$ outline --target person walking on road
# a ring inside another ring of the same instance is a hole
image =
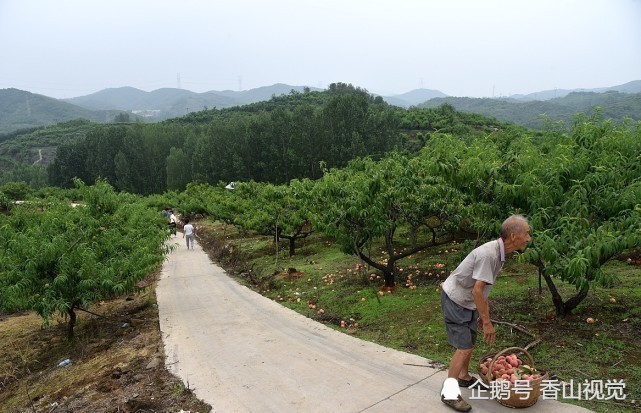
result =
[[[448,342],[456,349],[449,365],[448,378],[444,381],[441,393],[441,401],[456,411],[467,412],[472,408],[461,396],[460,387],[472,388],[478,381],[469,374],[469,365],[478,330],[482,331],[485,341],[490,345],[494,343],[496,334],[490,318],[488,296],[508,254],[518,250],[523,251],[531,239],[529,222],[522,215],[512,215],[503,222],[500,229],[500,238],[486,243],[471,251],[443,283],[441,301]]]
[[[187,240],[186,241],[187,249],[190,249],[190,245],[191,243],[191,248],[193,251],[194,247],[195,229],[193,225],[191,224],[189,219],[185,219],[185,224],[183,228],[184,232],[183,233],[183,238]]]
[[[172,235],[176,235],[176,230],[177,220],[173,210],[174,209],[170,209],[169,212],[169,220],[168,224],[170,227],[171,233]]]

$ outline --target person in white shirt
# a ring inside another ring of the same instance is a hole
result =
[[[189,219],[185,219],[185,223],[183,228],[184,232],[183,233],[183,238],[187,240],[186,241],[187,249],[190,249],[190,244],[192,250],[194,249],[194,245],[195,231],[194,226],[190,223]]]
[[[169,212],[170,213],[169,218],[169,224],[172,235],[176,235],[176,228],[177,220],[173,210],[170,209]]]
[[[512,215],[503,222],[500,231],[500,238],[486,243],[473,250],[446,279],[442,287],[442,306],[448,341],[455,349],[448,371],[448,377],[443,384],[441,399],[445,404],[457,411],[466,412],[472,409],[468,402],[462,399],[459,387],[471,387],[477,385],[477,380],[469,374],[469,365],[478,330],[482,332],[486,342],[491,345],[495,340],[495,330],[490,318],[488,296],[505,261],[506,256],[517,250],[523,251],[530,240],[530,227],[526,218],[520,215]]]

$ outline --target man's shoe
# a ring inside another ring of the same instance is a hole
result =
[[[471,379],[463,379],[459,378],[457,379],[459,387],[474,389],[485,385],[479,380],[474,377],[469,378]]]
[[[457,411],[462,412],[467,412],[471,410],[471,405],[464,400],[463,400],[461,396],[459,395],[457,399],[445,399],[444,396],[440,396],[443,403]]]

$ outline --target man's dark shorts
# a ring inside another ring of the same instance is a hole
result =
[[[477,334],[477,327],[478,311],[465,308],[452,301],[446,293],[442,292],[441,296],[442,308],[444,318],[446,326],[446,330],[449,344],[458,349],[471,349],[475,345]]]

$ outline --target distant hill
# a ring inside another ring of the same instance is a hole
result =
[[[293,86],[281,83],[244,91],[223,90],[198,93],[176,88],[163,88],[148,92],[131,87],[110,88],[89,95],[60,100],[15,89],[0,89],[0,135],[23,129],[34,128],[80,118],[101,122],[112,121],[119,112],[126,111],[131,115],[131,119],[139,118],[150,121],[159,121],[181,117],[207,109],[218,109],[231,108],[268,101],[274,96],[288,95],[291,91],[300,92],[319,92],[323,89],[300,86]],[[569,119],[573,113],[586,111],[595,105],[607,106],[614,104],[613,114],[616,119],[631,113],[633,119],[637,119],[635,98],[631,95],[641,93],[641,79],[621,85],[594,89],[557,90],[543,91],[526,95],[515,95],[509,98],[483,99],[449,97],[438,90],[418,89],[401,94],[381,97],[388,103],[400,107],[420,106],[433,107],[448,102],[459,110],[469,111],[535,128],[541,126],[537,118],[543,112],[553,119]],[[610,91],[620,92],[621,96],[589,96],[584,94],[567,101],[558,101],[574,93],[592,93],[599,95]],[[619,100],[630,100],[630,110],[617,106]],[[513,105],[529,103],[523,108]],[[541,105],[542,101],[552,102],[548,105]]]
[[[0,89],[0,134],[4,134],[21,129],[29,129],[77,119],[84,119],[103,122],[112,121],[119,111],[107,110],[92,110],[78,106],[49,97],[11,88],[9,89]]]
[[[171,88],[163,88],[148,92],[131,87],[109,88],[89,95],[65,99],[63,101],[91,110],[115,110],[140,112],[151,120],[161,120],[183,115],[206,108],[226,108],[269,100],[273,96],[287,95],[293,90],[299,92],[306,90],[313,91],[321,91],[322,89],[303,86],[295,86],[279,83],[273,85],[242,91],[223,90],[198,93],[183,89]],[[542,91],[525,95],[513,95],[508,98],[522,101],[547,100],[563,97],[575,92],[594,92],[617,91],[623,93],[641,93],[641,79],[621,85],[591,89],[559,89]],[[420,88],[401,94],[382,96],[385,101],[391,104],[402,107],[415,106],[435,98],[444,98],[449,96],[440,91]],[[503,97],[498,99],[507,99]]]
[[[154,117],[166,118],[171,117],[170,113],[176,111],[176,115],[183,115],[188,111],[202,110],[203,106],[216,106],[227,107],[239,104],[235,99],[221,96],[211,92],[201,93],[201,94],[182,89],[172,88],[163,88],[148,92],[130,87],[105,89],[89,95],[66,99],[64,101],[89,109],[115,109],[127,111],[159,111],[163,114]]]
[[[624,84],[615,86],[589,89],[561,89],[547,90],[525,95],[518,94],[510,96],[509,98],[524,101],[529,101],[538,100],[542,101],[565,97],[571,93],[580,92],[591,92],[600,93],[610,91],[615,91],[623,93],[641,93],[641,80],[636,80]]]
[[[452,105],[458,111],[475,113],[539,130],[544,125],[543,114],[553,121],[562,121],[567,125],[571,124],[574,116],[578,113],[589,115],[593,113],[596,107],[600,107],[605,118],[609,118],[619,121],[625,116],[639,122],[641,118],[641,93],[623,93],[615,91],[600,92],[573,92],[563,97],[544,101],[524,101],[512,99],[469,98],[451,97],[432,99],[418,106],[429,108],[437,107],[445,103]]]
[[[579,89],[561,89],[547,90],[524,95],[518,94],[506,97],[491,98],[504,101],[511,99],[523,102],[532,101],[544,101],[564,97],[572,93],[579,92],[588,92],[601,93],[609,91],[615,91],[628,94],[641,93],[641,80],[636,80],[620,85],[607,87],[588,89],[581,88]],[[425,89],[417,89],[398,95],[383,96],[383,99],[390,104],[407,108],[411,106],[416,106],[436,98],[445,98],[449,96],[437,90]]]
[[[449,96],[437,90],[427,89],[416,89],[399,95],[383,96],[383,99],[388,103],[396,106],[405,107],[415,106],[434,98],[439,98],[446,97]]]
[[[274,85],[243,91],[212,91],[201,93],[197,93],[182,89],[172,88],[165,88],[147,92],[130,87],[126,87],[106,89],[89,95],[66,99],[64,101],[89,109],[115,109],[129,111],[153,121],[165,120],[209,108],[226,108],[268,100],[272,97],[290,93],[293,90],[300,92],[307,89],[303,86],[292,86],[284,84],[274,84]],[[307,88],[311,90],[318,91],[322,89]]]
[[[233,91],[229,90],[221,91],[214,91],[209,93],[213,93],[235,99],[237,101],[241,104],[246,104],[270,100],[272,96],[277,96],[289,94],[293,90],[297,92],[301,92],[305,90],[314,91],[322,91],[323,89],[301,86],[291,86],[286,84],[278,83],[270,86],[256,88],[245,91]]]

